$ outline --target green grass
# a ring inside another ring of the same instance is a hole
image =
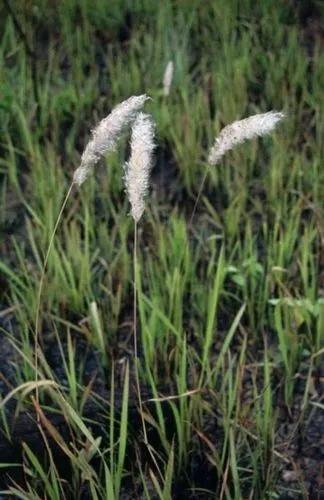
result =
[[[36,58],[36,80],[26,46],[6,8],[2,7],[0,58],[0,164],[1,296],[1,311],[10,308],[15,327],[1,327],[1,335],[8,337],[17,354],[16,383],[19,412],[30,407],[35,387],[34,338],[38,288],[44,259],[58,213],[92,127],[117,103],[131,95],[146,92],[153,98],[146,105],[157,124],[157,161],[145,215],[138,228],[138,322],[140,379],[153,401],[144,404],[144,417],[155,460],[148,460],[139,425],[136,430],[128,407],[134,382],[129,366],[132,356],[133,224],[124,191],[122,166],[128,153],[126,135],[117,152],[96,168],[95,175],[70,196],[49,257],[41,303],[41,336],[49,331],[59,347],[66,384],[59,380],[41,353],[39,367],[41,406],[51,413],[64,415],[72,430],[74,440],[68,443],[44,416],[42,423],[47,459],[45,466],[26,444],[23,453],[26,484],[7,486],[14,498],[80,498],[80,488],[86,485],[91,498],[118,499],[123,491],[145,498],[168,499],[177,494],[180,480],[199,498],[280,498],[278,479],[284,458],[277,448],[278,401],[291,412],[298,375],[323,363],[324,315],[323,272],[324,171],[322,167],[324,122],[323,107],[324,63],[319,37],[308,38],[294,2],[209,1],[164,2],[144,1],[77,1],[46,2],[38,0],[30,7],[19,2],[10,2]],[[188,224],[202,178],[206,172],[208,150],[221,127],[235,119],[272,109],[283,110],[288,117],[273,136],[244,145],[229,154],[220,166],[210,169],[192,226]],[[76,361],[76,342],[82,337],[97,353],[110,395],[104,400],[82,384],[82,367]],[[201,492],[188,473],[193,456],[204,456],[214,480]],[[82,410],[89,399],[98,398],[106,439],[99,438]],[[48,440],[48,433],[58,444],[71,467],[70,481],[60,477]],[[170,96],[162,96],[162,75],[169,59],[174,61],[175,71]],[[9,434],[4,404],[0,403],[2,428]],[[305,414],[312,408],[306,387],[302,406]],[[123,393],[120,412],[115,408],[118,389]],[[115,346],[130,360],[115,359]]]

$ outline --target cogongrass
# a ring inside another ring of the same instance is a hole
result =
[[[139,111],[143,106],[148,97],[144,94],[139,96],[133,96],[116,106],[107,117],[100,121],[92,133],[92,137],[85,148],[81,158],[81,163],[74,173],[73,178],[62,205],[53,230],[46,253],[41,274],[37,297],[35,325],[35,379],[37,383],[38,377],[38,340],[40,325],[40,313],[41,299],[44,283],[46,269],[50,253],[60,221],[74,185],[81,186],[90,174],[95,164],[107,153],[115,148],[122,132],[135,118]],[[36,384],[36,399],[39,400],[38,385]]]
[[[191,227],[207,177],[209,168],[218,164],[225,154],[238,146],[248,140],[266,135],[273,131],[278,123],[285,117],[283,112],[270,111],[266,113],[257,114],[241,120],[236,121],[224,127],[216,138],[214,143],[209,152],[207,164],[207,168],[202,178],[192,213],[190,219],[190,225]]]
[[[110,115],[103,119],[94,130],[92,136],[81,157],[81,163],[74,173],[73,180],[59,214],[49,245],[45,260],[39,289],[35,339],[36,406],[39,405],[38,396],[38,388],[43,386],[37,381],[38,375],[38,337],[40,302],[47,261],[53,239],[68,199],[74,185],[81,186],[89,176],[95,164],[108,152],[116,148],[118,141],[123,130],[131,124],[130,158],[124,165],[124,179],[126,191],[131,207],[130,213],[134,221],[133,267],[134,291],[133,315],[134,343],[134,360],[138,401],[143,430],[144,440],[160,478],[164,477],[150,448],[145,424],[141,394],[138,365],[137,328],[137,278],[138,274],[137,259],[137,225],[143,214],[145,206],[145,199],[149,186],[149,176],[152,168],[154,147],[154,123],[150,116],[140,111],[148,97],[144,95],[131,97],[114,108]],[[270,133],[284,116],[282,113],[271,112],[254,116],[230,124],[221,131],[209,153],[208,165],[213,166],[219,163],[225,153],[247,140]],[[212,333],[214,325],[217,298],[215,304],[211,304],[203,351],[202,368],[198,391],[202,387],[204,374],[207,368],[207,360],[212,340]],[[168,96],[169,88],[172,80],[173,66],[169,65],[164,80],[164,94]],[[230,331],[232,336],[243,313],[245,306],[241,306]],[[206,177],[205,175],[201,184],[190,221],[191,225]],[[216,288],[215,297],[219,296],[218,275],[224,270],[221,264],[216,275]],[[194,394],[196,391],[183,392],[182,396]],[[229,347],[225,342],[224,351]],[[172,449],[170,457],[174,456]],[[178,439],[183,442],[181,435]],[[156,477],[154,482],[158,485]]]
[[[73,182],[80,187],[90,174],[93,167],[100,159],[109,152],[115,149],[118,141],[122,132],[135,118],[148,98],[145,94],[138,96],[133,96],[124,101],[116,106],[108,116],[99,122],[92,134],[92,138],[88,143],[81,157],[81,163],[74,173]]]

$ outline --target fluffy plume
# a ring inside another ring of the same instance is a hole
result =
[[[226,152],[247,140],[270,133],[285,116],[282,112],[271,111],[266,113],[254,115],[242,120],[233,122],[222,129],[209,153],[208,162],[211,165],[217,165],[219,162]]]
[[[96,128],[92,131],[92,138],[88,143],[82,155],[80,166],[74,171],[73,182],[80,186],[86,179],[89,175],[93,166],[109,151],[114,150],[117,142],[123,129],[134,120],[138,112],[139,112],[148,98],[145,94],[138,96],[133,96],[119,104],[115,107],[107,117],[100,121]]]
[[[170,60],[166,66],[163,78],[163,92],[164,96],[168,96],[169,95],[172,82],[173,79],[174,67],[173,61]]]
[[[139,113],[134,122],[132,127],[131,144],[131,152],[129,161],[125,165],[125,180],[126,190],[131,206],[131,215],[137,223],[141,217],[145,207],[145,197],[147,193],[149,185],[149,176],[152,166],[153,156],[152,154],[155,146],[154,141],[154,125],[149,115],[144,113]]]

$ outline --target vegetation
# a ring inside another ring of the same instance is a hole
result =
[[[324,70],[323,39],[314,19],[322,13],[316,2],[292,2],[213,1],[91,0],[36,1],[32,2],[4,2],[1,15],[0,80],[0,227],[2,239],[0,269],[0,323],[3,346],[0,411],[2,435],[15,446],[15,421],[28,413],[36,422],[42,452],[25,439],[15,461],[1,453],[0,472],[3,495],[24,499],[213,498],[227,499],[320,498],[320,451],[312,457],[319,465],[313,476],[302,460],[304,449],[293,447],[299,435],[323,417],[324,287],[324,232],[323,107]],[[80,189],[72,189],[49,255],[41,299],[38,364],[35,368],[35,317],[44,259],[56,221],[91,128],[124,98],[145,93],[153,98],[144,105],[156,121],[156,160],[146,210],[137,228],[138,361],[147,443],[144,438],[136,393],[133,341],[133,222],[124,190],[122,165],[127,161],[129,136],[124,136],[116,152],[109,154]],[[236,119],[273,109],[284,112],[287,118],[273,135],[241,145],[214,167],[207,167],[208,152],[221,128]],[[169,96],[163,92],[163,75],[169,61],[175,64]],[[207,174],[194,218],[190,220],[201,182]]]

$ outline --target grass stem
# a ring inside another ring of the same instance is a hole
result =
[[[35,356],[35,371],[36,393],[36,400],[39,405],[39,392],[37,383],[38,381],[38,355],[39,341],[40,319],[40,315],[41,299],[44,286],[45,275],[50,253],[53,245],[55,236],[63,214],[65,208],[73,188],[74,184],[73,181],[70,185],[62,205],[53,229],[48,246],[45,257],[41,274],[38,290],[36,307],[35,326],[34,344]]]

